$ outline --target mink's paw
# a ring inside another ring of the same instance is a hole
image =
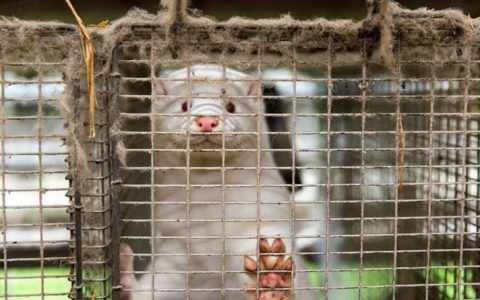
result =
[[[249,299],[267,300],[289,300],[293,299],[292,294],[292,276],[293,262],[291,257],[285,258],[286,246],[280,238],[275,238],[271,246],[266,238],[261,238],[259,242],[259,250],[260,258],[256,261],[248,256],[244,257],[244,269],[252,280],[252,282],[246,285],[246,292]]]

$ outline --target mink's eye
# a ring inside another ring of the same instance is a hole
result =
[[[182,110],[183,112],[187,112],[189,109],[190,107],[191,109],[191,103],[188,103],[188,101],[184,101],[182,104]]]
[[[235,111],[235,106],[232,102],[228,102],[225,107],[226,111],[230,113],[234,113]]]

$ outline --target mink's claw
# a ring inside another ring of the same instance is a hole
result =
[[[246,255],[244,259],[244,269],[253,281],[245,286],[247,295],[250,299],[267,300],[289,300],[293,299],[292,292],[292,276],[293,262],[291,257],[285,258],[286,246],[280,238],[275,238],[271,245],[266,238],[261,238],[259,242],[259,250],[260,258],[256,261]]]

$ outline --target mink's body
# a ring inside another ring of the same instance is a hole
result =
[[[259,83],[252,77],[234,70],[215,65],[197,65],[167,74],[166,79],[156,83],[156,96],[151,108],[154,118],[154,148],[162,150],[154,152],[154,165],[160,169],[155,171],[154,210],[156,240],[154,247],[155,258],[148,270],[150,274],[142,275],[138,281],[132,280],[131,300],[152,299],[152,287],[156,289],[154,299],[186,299],[187,288],[191,299],[245,299],[244,287],[249,281],[244,272],[244,255],[256,256],[259,236],[280,237],[287,246],[287,254],[291,252],[294,241],[292,237],[302,229],[300,222],[294,223],[294,205],[290,194],[278,170],[274,169],[275,165],[270,149],[268,135],[264,134],[267,130],[263,115],[263,103],[258,96],[260,92]],[[294,288],[308,288],[309,284],[306,273],[297,273]],[[302,257],[294,257],[295,269],[305,270]],[[303,291],[299,299],[315,299],[313,292]]]

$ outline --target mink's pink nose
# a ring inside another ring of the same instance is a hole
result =
[[[198,117],[196,120],[196,122],[198,126],[202,132],[209,132],[213,131],[213,128],[217,127],[219,123],[219,122],[218,118],[214,117],[206,116],[201,116],[203,117]]]

